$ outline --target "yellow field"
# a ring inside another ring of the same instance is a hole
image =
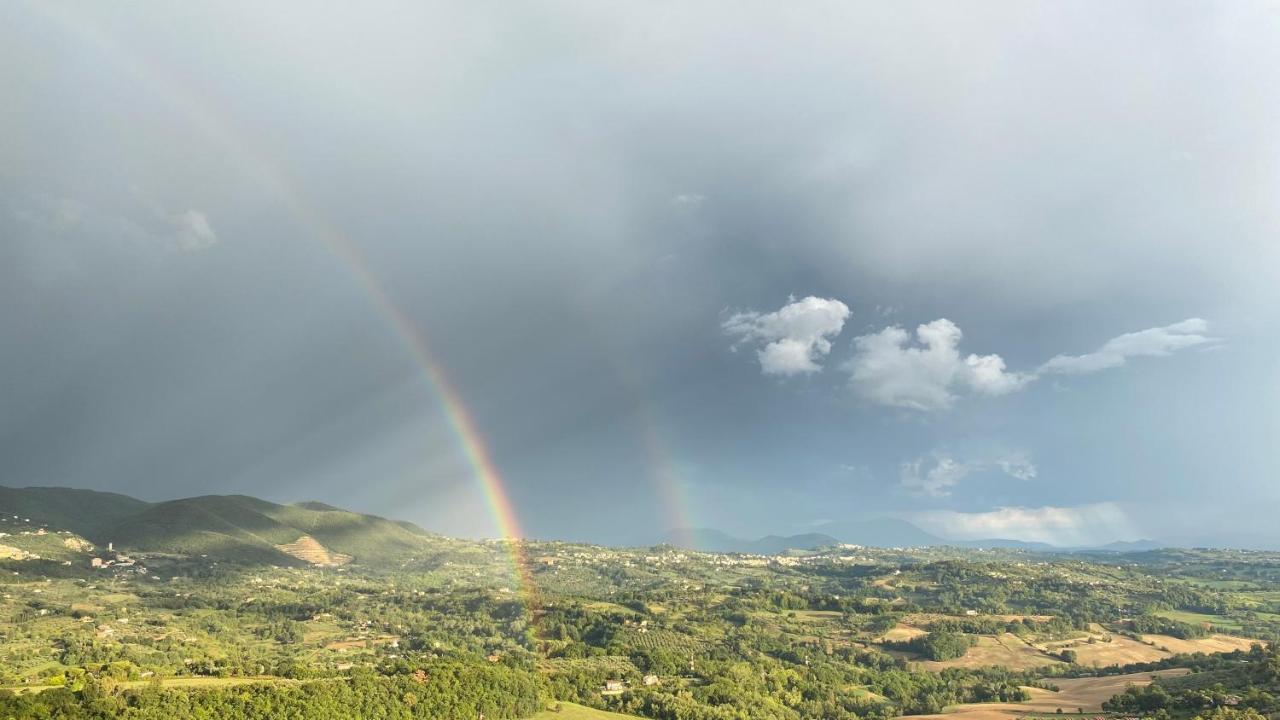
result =
[[[400,641],[398,636],[393,636],[387,635],[374,638],[359,638],[333,641],[324,645],[324,649],[329,650],[342,651],[356,649],[364,649],[366,642],[376,645],[386,645]]]
[[[908,641],[918,636],[927,635],[926,631],[919,628],[903,624],[898,624],[883,635],[877,640],[884,641],[892,641],[897,642]]]
[[[1190,672],[1184,668],[1153,672],[1097,678],[1064,679],[1055,681],[1060,689],[1057,693],[1037,688],[1028,688],[1033,698],[1025,703],[981,703],[954,706],[942,714],[932,715],[904,716],[904,720],[1012,720],[1028,715],[1054,715],[1059,707],[1065,712],[1074,713],[1078,709],[1088,712],[1100,712],[1102,702],[1122,692],[1130,685],[1140,686],[1149,684],[1155,676],[1181,675]]]
[[[1102,666],[1157,661],[1178,653],[1217,653],[1248,649],[1257,640],[1221,635],[1214,635],[1206,638],[1187,640],[1161,635],[1143,635],[1140,641],[1122,635],[1110,633],[1097,625],[1093,625],[1089,635],[1095,642],[1090,643],[1087,638],[1058,642],[1046,643],[1039,648],[1048,653],[1055,653],[1065,649],[1075,650],[1078,664],[1089,666]]]
[[[1079,641],[1064,643],[1055,643],[1048,646],[1050,650],[1070,649],[1076,651],[1078,664],[1089,666],[1106,666],[1155,661],[1170,656],[1165,652],[1122,635],[1094,635],[1095,642]]]
[[[793,612],[796,620],[812,622],[829,622],[839,620],[844,616],[841,612],[833,611],[811,610],[797,610]]]
[[[1030,646],[1013,634],[1006,633],[996,637],[979,636],[976,644],[962,657],[945,661],[921,661],[916,663],[920,668],[931,671],[936,671],[951,667],[960,667],[973,668],[997,665],[1016,670],[1030,669],[1047,665],[1058,663],[1059,661]]]
[[[1230,652],[1234,650],[1248,650],[1253,643],[1262,643],[1258,640],[1222,635],[1215,635],[1205,638],[1185,640],[1163,635],[1142,635],[1144,640],[1154,642],[1157,647],[1164,647],[1174,653],[1193,653],[1197,652],[1212,653]]]

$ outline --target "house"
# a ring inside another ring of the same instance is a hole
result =
[[[604,692],[609,693],[620,693],[626,689],[626,682],[620,679],[611,679],[605,681]]]
[[[651,674],[643,676],[643,684],[646,686],[655,686],[661,684],[658,676]]]

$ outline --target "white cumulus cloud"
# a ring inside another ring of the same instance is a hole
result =
[[[850,313],[849,307],[838,300],[809,296],[789,303],[775,312],[763,313],[751,311],[733,314],[722,323],[722,330],[728,335],[735,338],[734,348],[747,344],[759,345],[757,355],[763,373],[774,375],[791,375],[817,372],[822,366],[818,363],[832,350],[831,342],[841,331]]]
[[[959,346],[962,335],[960,328],[948,319],[943,318],[916,327],[914,337],[900,326],[891,326],[875,333],[854,338],[854,355],[846,364],[852,386],[859,395],[878,405],[928,411],[949,408],[961,392],[985,395],[1002,395],[1021,388],[1031,379],[1027,376],[1007,371],[1004,360],[998,355],[960,355]]]
[[[1139,538],[1131,520],[1120,506],[1111,501],[1070,507],[1047,506],[1034,508],[1022,507],[1000,507],[983,512],[934,511],[913,514],[912,518],[932,531],[952,540],[1009,539],[1047,543],[1062,546],[1082,546],[1099,545],[1120,540],[1134,540]]]
[[[874,333],[857,337],[853,340],[854,356],[844,364],[855,394],[876,405],[922,411],[938,411],[950,408],[959,397],[966,395],[998,396],[1018,391],[1045,375],[1086,374],[1124,365],[1129,358],[1166,356],[1191,347],[1212,345],[1217,339],[1207,336],[1208,322],[1194,318],[1170,325],[1124,334],[1111,339],[1094,352],[1078,356],[1058,355],[1029,372],[1011,372],[1000,355],[963,355],[958,348],[963,335],[956,324],[944,318],[918,326],[913,334],[898,326],[891,326]]]

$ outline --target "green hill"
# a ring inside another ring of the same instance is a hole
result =
[[[209,556],[218,559],[279,564],[294,564],[298,563],[275,547],[297,540],[304,533],[272,518],[263,512],[276,505],[245,496],[202,496],[153,504],[139,513],[121,519],[111,527],[104,528],[96,539],[101,544],[109,541],[119,548]]]
[[[297,505],[277,505],[268,515],[280,522],[301,530],[332,550],[359,558],[377,557],[388,560],[409,557],[424,550],[431,537],[427,532],[410,523],[393,521],[380,517],[338,509],[316,510]]]
[[[0,488],[0,509],[12,523],[14,514],[24,526],[46,525],[52,530],[70,530],[104,547],[109,541],[118,549],[175,553],[236,562],[293,565],[308,562],[394,562],[426,552],[435,537],[413,524],[348,511],[317,502],[282,505],[243,495],[220,496],[211,495],[154,503],[109,493],[61,488]]]
[[[348,556],[358,562],[391,562],[423,552],[429,541],[428,536],[411,532],[399,524],[379,517],[337,509],[313,509],[316,505],[281,505],[246,496],[203,496],[155,504],[138,514],[123,519],[105,531],[117,546],[215,557],[230,560],[279,564],[295,564],[300,561],[279,549],[309,536],[330,552]]]
[[[52,530],[67,529],[91,538],[98,530],[110,526],[121,519],[144,510],[150,503],[120,494],[90,490],[59,487],[37,487],[15,488],[0,486],[0,514],[8,525],[13,525],[16,514],[18,523],[29,519],[32,526],[46,526]]]

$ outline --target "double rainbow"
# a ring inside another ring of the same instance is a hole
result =
[[[507,547],[515,589],[532,613],[536,613],[537,595],[523,541],[524,536],[508,493],[481,433],[460,395],[434,357],[424,335],[388,293],[371,268],[360,248],[335,226],[302,192],[299,185],[262,153],[250,148],[232,123],[186,83],[165,72],[160,64],[147,62],[89,20],[78,16],[66,5],[36,1],[26,3],[28,8],[101,52],[117,66],[179,110],[203,134],[232,157],[244,171],[282,203],[294,221],[341,259],[403,344],[438,401],[481,490],[495,526]]]

